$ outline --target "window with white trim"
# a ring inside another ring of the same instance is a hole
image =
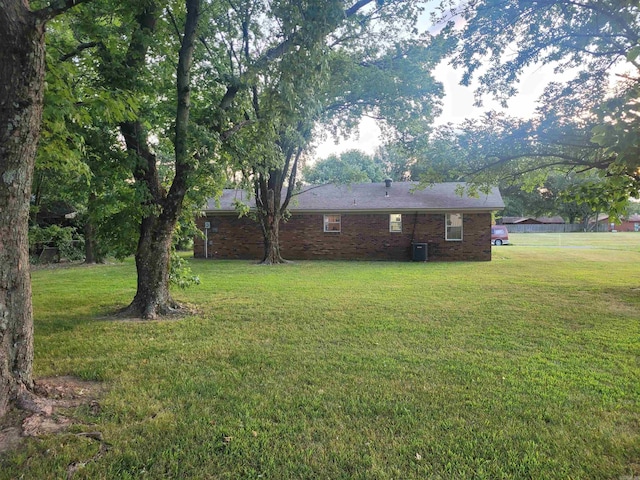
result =
[[[324,215],[324,232],[341,232],[341,215]]]
[[[460,213],[448,213],[445,217],[445,239],[448,241],[462,241],[463,237],[463,215]]]
[[[390,214],[389,229],[390,232],[402,233],[402,215],[400,214]]]

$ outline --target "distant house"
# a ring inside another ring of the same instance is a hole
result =
[[[501,218],[501,223],[505,225],[531,225],[554,224],[564,224],[565,222],[563,218],[559,216],[549,217],[514,217],[506,216]]]
[[[593,218],[589,218],[587,231],[608,231],[615,230],[615,224],[610,223],[609,214],[598,214]]]
[[[600,214],[597,219],[598,227],[598,231],[634,232],[640,232],[640,214],[633,214],[616,222],[614,219],[605,214]],[[590,230],[595,230],[596,219],[592,219],[589,223]]]
[[[560,216],[554,216],[552,217],[537,217],[536,219],[542,224],[564,224],[565,220]]]
[[[506,225],[523,225],[540,224],[541,222],[532,217],[517,217],[505,216],[500,219],[499,223]]]
[[[615,226],[615,230],[622,232],[640,232],[640,214],[633,214],[623,220],[621,224]]]
[[[441,183],[419,190],[414,182],[386,183],[310,186],[294,197],[290,206],[291,217],[280,225],[280,246],[283,257],[288,259],[365,260],[463,260],[486,261],[491,259],[490,233],[491,212],[505,208],[499,190],[493,189],[489,195],[481,194],[476,198],[457,194],[458,183]],[[225,190],[220,199],[209,201],[197,223],[206,238],[197,238],[194,243],[194,256],[201,258],[230,259],[261,259],[263,255],[263,238],[259,224],[247,216],[240,218],[234,207],[234,201],[241,201],[253,208],[254,204],[243,190]]]

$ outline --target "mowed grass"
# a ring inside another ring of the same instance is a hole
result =
[[[174,295],[198,308],[201,314],[177,321],[123,322],[104,317],[133,298],[136,274],[132,263],[35,271],[33,276],[36,329],[35,376],[68,375],[105,382],[108,387],[99,415],[91,415],[86,407],[70,412],[83,422],[68,433],[32,441],[0,462],[0,478],[65,478],[71,462],[87,462],[72,478],[313,479],[628,479],[640,476],[640,234],[595,234],[583,237],[581,248],[527,247],[514,235],[514,246],[494,247],[492,263],[299,262],[275,267],[258,266],[247,262],[191,261],[203,284]],[[99,443],[74,433],[99,430],[111,447],[99,456]],[[603,241],[625,237],[625,247]]]
[[[615,232],[587,233],[576,232],[572,233],[548,233],[524,234],[510,233],[509,236],[512,244],[519,246],[556,247],[570,247],[612,249],[635,251],[640,251],[640,243],[637,232]]]

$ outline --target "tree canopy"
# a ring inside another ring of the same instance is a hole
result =
[[[544,174],[561,168],[570,173],[596,172],[605,180],[583,185],[579,198],[596,203],[604,197],[614,213],[622,208],[629,196],[637,197],[640,186],[640,159],[638,102],[640,90],[639,38],[640,32],[640,9],[637,3],[608,0],[548,1],[483,0],[460,4],[444,3],[439,11],[439,20],[457,21],[462,25],[447,32],[459,41],[452,63],[464,71],[463,83],[469,85],[477,78],[477,101],[491,94],[505,105],[516,92],[521,74],[528,68],[546,64],[554,65],[556,78],[546,89],[534,118],[525,120],[492,113],[477,121],[468,121],[458,128],[444,128],[432,140],[431,147],[448,137],[450,151],[463,156],[465,161],[454,159],[453,171],[462,178],[480,183],[496,183],[500,177],[528,175],[531,182],[539,181]],[[434,168],[435,172],[443,172],[451,166],[445,162],[444,168]]]
[[[282,262],[278,248],[278,224],[283,217],[294,192],[301,159],[309,148],[316,123],[327,124],[335,135],[350,131],[362,115],[372,115],[380,120],[389,136],[394,136],[408,145],[426,136],[431,120],[438,110],[442,87],[431,77],[431,70],[446,51],[447,43],[427,36],[420,36],[414,28],[423,2],[415,1],[312,2],[302,5],[271,4],[264,16],[257,15],[249,3],[237,4],[229,18],[231,28],[224,35],[232,74],[236,76],[236,103],[231,111],[235,116],[230,130],[234,132],[223,144],[223,151],[232,164],[243,186],[253,192],[257,206],[257,214],[265,239],[265,264]],[[264,42],[264,37],[283,39],[282,43]],[[299,44],[296,50],[287,50],[292,42]],[[255,72],[264,65],[259,76]]]
[[[377,162],[375,158],[359,150],[350,150],[337,155],[331,155],[325,159],[318,161],[312,166],[303,168],[304,180],[312,184],[337,183],[353,183],[370,181],[373,182],[382,182],[387,176],[382,164]]]

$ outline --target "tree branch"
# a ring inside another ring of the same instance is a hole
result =
[[[269,49],[255,61],[252,67],[253,71],[259,70],[274,61],[280,58],[293,49],[295,45],[299,44],[305,31],[299,30],[287,38],[277,45]],[[345,11],[343,19],[350,18],[367,5],[374,2],[376,0],[360,0]],[[229,105],[237,93],[239,89],[234,90],[229,86],[220,106],[224,109],[223,101]],[[327,34],[334,30],[339,25],[331,23],[324,24],[325,34]]]
[[[281,207],[282,211],[284,211],[287,209],[294,192],[299,160],[303,151],[303,150],[300,146],[296,153],[292,168],[291,174],[289,178],[289,182],[285,199]]]
[[[221,139],[226,140],[246,125],[254,122],[250,120],[245,120],[245,121],[237,123],[231,128],[220,133]]]
[[[52,19],[79,4],[83,3],[87,3],[93,0],[53,0],[48,6],[34,12],[35,15],[41,20],[45,22]]]
[[[181,44],[182,44],[182,34],[175,18],[170,8],[168,6],[166,9],[167,14],[169,17],[171,21],[171,23],[174,29],[178,39]]]
[[[373,2],[375,0],[359,0],[353,5],[348,9],[345,12],[345,17],[348,18],[354,15],[361,9],[367,5]]]
[[[186,0],[187,13],[181,45],[179,52],[179,60],[176,75],[177,103],[174,146],[175,152],[175,175],[168,196],[167,209],[171,216],[177,218],[187,187],[189,175],[194,168],[190,158],[188,148],[189,121],[190,109],[191,77],[190,73],[197,35],[197,31],[200,14],[201,0]]]
[[[85,42],[87,43],[82,43],[77,46],[73,51],[68,53],[61,56],[59,60],[63,62],[75,57],[84,50],[98,46],[102,45],[102,42]]]

